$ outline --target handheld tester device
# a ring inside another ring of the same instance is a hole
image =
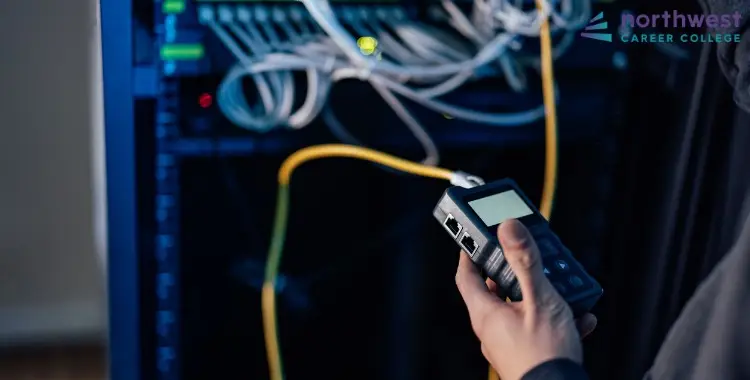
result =
[[[577,317],[590,310],[598,300],[603,291],[597,281],[590,276],[576,260],[550,228],[547,221],[525,195],[513,180],[504,179],[472,188],[455,186],[447,189],[434,210],[434,216],[461,248],[471,256],[473,262],[481,268],[484,275],[495,281],[502,297],[507,297],[512,301],[520,301],[522,298],[520,286],[506,261],[497,237],[497,229],[502,222],[509,219],[516,219],[525,225],[535,239],[540,251],[545,273],[560,294],[568,303]]]

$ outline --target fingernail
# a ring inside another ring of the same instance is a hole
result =
[[[509,243],[519,244],[523,243],[529,239],[528,232],[524,225],[520,222],[514,219],[510,219],[503,223],[500,227],[504,240]]]

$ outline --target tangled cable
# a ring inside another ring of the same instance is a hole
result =
[[[292,4],[283,8],[264,5],[213,6],[204,5],[199,8],[199,18],[238,60],[218,87],[217,98],[221,110],[228,119],[239,127],[256,132],[264,132],[278,127],[303,128],[321,114],[332,132],[345,143],[364,145],[339,122],[327,101],[333,83],[347,79],[367,81],[406,125],[425,150],[424,164],[435,165],[439,162],[438,148],[418,120],[398,98],[404,98],[452,118],[499,127],[518,127],[538,121],[545,115],[542,104],[527,110],[499,113],[485,112],[449,104],[440,98],[480,75],[502,75],[513,91],[526,92],[526,69],[540,70],[538,57],[523,51],[525,37],[539,36],[540,21],[549,16],[552,34],[563,35],[553,50],[553,57],[559,57],[570,45],[574,31],[587,23],[590,12],[590,0],[561,0],[555,4],[544,0],[541,10],[522,1],[496,0],[475,0],[468,15],[450,0],[442,0],[440,12],[432,12],[433,21],[449,25],[454,30],[448,31],[412,19],[398,6],[379,6],[371,7],[343,6],[334,10],[326,0],[302,0],[303,8]],[[294,71],[304,71],[308,80],[303,103],[295,107]],[[257,104],[250,105],[243,84],[244,78],[250,78],[255,85]],[[360,46],[364,37],[370,46]]]

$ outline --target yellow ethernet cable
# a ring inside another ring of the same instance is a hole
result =
[[[540,211],[545,218],[549,220],[552,212],[557,181],[557,167],[558,163],[557,144],[558,133],[557,128],[557,119],[554,89],[554,77],[552,53],[551,36],[548,19],[544,13],[544,5],[543,0],[536,0],[536,5],[541,17],[544,17],[541,23],[540,38],[540,61],[545,112],[545,144],[545,166],[543,192],[540,207]],[[495,370],[490,366],[487,380],[501,380]]]
[[[294,170],[306,162],[324,158],[353,158],[373,162],[397,170],[419,176],[447,180],[455,183],[463,177],[462,173],[425,165],[403,159],[371,149],[355,146],[337,144],[312,146],[304,148],[294,153],[283,162],[278,173],[278,184],[277,205],[270,248],[266,264],[264,284],[262,290],[262,313],[267,356],[271,380],[284,380],[284,375],[279,343],[276,312],[275,285],[282,254],[289,211],[289,184]]]
[[[266,266],[264,284],[262,290],[262,308],[264,333],[271,380],[284,380],[283,366],[278,338],[275,297],[275,284],[282,255],[289,210],[289,185],[293,171],[305,162],[323,158],[353,158],[373,162],[414,175],[454,181],[462,179],[462,173],[425,165],[406,160],[371,149],[346,145],[332,144],[308,147],[295,152],[284,161],[278,173],[279,187],[277,197],[277,205],[272,237]],[[557,178],[557,120],[554,90],[554,80],[550,29],[546,16],[541,24],[540,38],[541,44],[541,68],[544,104],[546,113],[545,135],[546,139],[544,185],[540,210],[545,218],[550,219],[555,194]],[[488,380],[499,380],[497,373],[490,367]],[[537,7],[543,16],[543,0],[536,0]]]

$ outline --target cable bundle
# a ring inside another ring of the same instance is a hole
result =
[[[555,6],[544,0],[542,10],[524,7],[522,2],[503,0],[475,0],[469,16],[450,0],[443,0],[439,18],[453,28],[452,34],[410,19],[399,6],[343,6],[335,11],[326,0],[302,0],[306,10],[294,5],[271,7],[267,5],[200,6],[200,21],[211,29],[237,60],[237,64],[229,71],[218,89],[217,100],[222,111],[232,123],[249,130],[263,132],[279,127],[298,129],[307,125],[321,113],[334,134],[344,142],[361,145],[338,121],[326,103],[333,83],[345,79],[358,79],[369,82],[407,126],[424,148],[426,156],[422,162],[431,165],[438,164],[438,150],[426,131],[398,98],[406,98],[436,112],[472,122],[501,127],[516,127],[534,122],[545,116],[542,104],[526,111],[510,113],[488,113],[447,104],[439,98],[478,76],[480,68],[502,73],[513,90],[521,92],[526,90],[525,66],[538,69],[538,58],[523,55],[520,36],[539,36],[539,23],[548,16],[551,21],[551,32],[562,31],[565,35],[553,51],[555,58],[563,53],[572,41],[572,31],[586,23],[590,13],[589,0],[563,0]],[[295,86],[291,71],[305,71],[307,78],[307,91],[303,104],[294,110]],[[250,77],[257,88],[259,104],[249,105],[241,83],[244,77]]]
[[[320,33],[309,19],[303,16],[303,8],[290,8],[293,12],[284,11],[280,8],[270,8],[263,6],[248,7],[244,6],[235,7],[221,6],[216,9],[204,5],[200,10],[199,19],[212,29],[216,35],[233,55],[237,58],[237,64],[228,72],[217,91],[217,100],[222,111],[229,120],[239,127],[258,132],[264,132],[280,125],[296,128],[300,128],[310,123],[320,111],[331,85],[330,77],[320,75],[320,71],[313,68],[298,68],[307,72],[308,92],[304,102],[297,110],[292,110],[295,97],[295,87],[291,70],[268,70],[254,71],[249,69],[269,53],[280,51],[293,51],[300,48],[329,50],[319,42]],[[260,104],[252,107],[248,104],[242,85],[242,79],[249,75],[257,88]],[[283,31],[285,35],[280,35],[277,30]]]

